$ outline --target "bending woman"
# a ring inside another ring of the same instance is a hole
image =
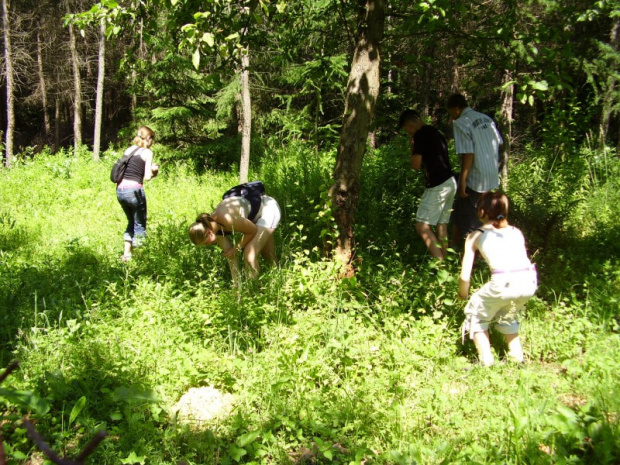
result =
[[[477,205],[477,214],[483,225],[469,234],[466,240],[462,268],[460,275],[458,296],[465,300],[469,294],[471,273],[476,251],[479,251],[488,264],[493,277],[470,297],[465,309],[466,318],[463,328],[463,341],[467,332],[474,341],[482,365],[493,365],[494,359],[491,351],[488,327],[493,323],[498,331],[504,335],[509,349],[508,356],[519,362],[523,362],[523,349],[518,335],[519,327],[519,314],[529,299],[535,294],[537,287],[537,275],[535,267],[528,257],[522,232],[507,222],[509,206],[508,198],[500,192],[486,192],[481,195]]]
[[[117,186],[117,198],[128,220],[128,224],[124,234],[124,252],[120,260],[125,262],[131,260],[133,247],[139,247],[146,235],[147,215],[147,203],[143,183],[150,180],[158,174],[159,166],[153,162],[153,153],[150,149],[153,143],[155,134],[150,128],[143,126],[138,129],[137,135],[133,140],[133,145],[126,150],[124,154],[132,154],[122,179]]]
[[[239,274],[237,252],[242,250],[246,266],[251,277],[257,277],[259,270],[259,253],[271,264],[277,264],[275,249],[274,233],[280,221],[281,215],[280,207],[275,199],[266,195],[258,196],[260,202],[253,207],[249,199],[239,196],[234,196],[223,199],[217,206],[212,214],[203,213],[199,215],[195,223],[190,226],[189,235],[192,242],[196,245],[210,245],[217,242],[228,261],[234,283],[238,283]],[[235,246],[230,237],[235,233],[242,233],[242,237]]]

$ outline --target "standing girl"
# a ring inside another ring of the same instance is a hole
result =
[[[537,289],[537,276],[535,267],[528,258],[523,235],[519,229],[509,225],[507,219],[509,207],[508,197],[500,192],[486,192],[481,195],[477,205],[477,213],[483,225],[469,234],[466,240],[458,293],[459,298],[466,299],[469,293],[471,272],[476,251],[479,251],[488,264],[492,273],[492,278],[470,297],[465,309],[466,318],[463,327],[463,340],[466,333],[473,339],[482,365],[489,366],[495,362],[491,351],[488,328],[490,323],[494,323],[495,328],[504,335],[508,346],[508,356],[519,362],[523,362],[523,350],[518,334],[519,327],[518,314]]]
[[[128,224],[124,234],[124,252],[120,260],[126,262],[131,259],[133,247],[139,247],[146,235],[147,215],[147,203],[143,183],[157,175],[159,166],[153,162],[153,153],[150,149],[154,139],[154,131],[145,126],[138,128],[137,134],[133,141],[133,145],[126,150],[124,154],[132,154],[122,179],[117,185],[117,198],[128,220]]]

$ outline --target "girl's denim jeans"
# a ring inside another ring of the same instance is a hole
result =
[[[144,187],[138,188],[117,188],[117,198],[125,213],[128,221],[128,224],[124,234],[124,240],[128,242],[131,241],[134,247],[139,247],[146,235],[147,215],[147,204]]]

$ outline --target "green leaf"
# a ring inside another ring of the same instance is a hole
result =
[[[132,450],[130,454],[124,459],[121,459],[121,463],[129,465],[132,465],[136,463],[143,465],[145,464],[145,457],[143,456],[139,456]]]
[[[15,459],[19,460],[23,460],[27,459],[27,454],[26,456],[23,452],[16,450],[9,454]]]
[[[198,12],[194,14],[194,18],[197,20],[202,19],[207,19],[211,16],[211,12],[207,11],[205,12]]]
[[[248,453],[247,452],[244,448],[240,448],[233,444],[229,447],[228,451],[230,456],[232,457],[235,462],[239,462],[243,456],[244,456]]]
[[[149,390],[145,390],[134,387],[128,387],[122,386],[115,389],[113,393],[113,398],[117,401],[123,401],[129,403],[135,403],[139,404],[144,403],[156,403],[161,401],[153,392]]]
[[[199,69],[200,59],[200,50],[197,48],[194,52],[192,56],[192,62],[195,69],[197,70]]]
[[[187,38],[190,39],[194,37],[196,32],[196,28],[195,24],[187,24],[183,26],[182,25],[181,29],[186,35]]]
[[[548,85],[547,81],[543,80],[544,81],[531,81],[530,84],[535,90],[546,91],[549,89],[549,85]]]
[[[86,403],[86,397],[82,396],[76,403],[73,407],[70,414],[69,421],[69,425],[71,425],[75,420],[83,409]]]
[[[256,431],[255,431],[243,435],[238,438],[236,442],[237,445],[242,448],[251,443],[260,435],[260,433]]]
[[[215,39],[213,34],[208,32],[203,34],[202,39],[203,42],[206,42],[209,47],[213,47],[215,42]]]
[[[31,409],[39,415],[44,415],[49,412],[50,407],[46,400],[39,397],[30,391],[16,391],[0,388],[0,396],[1,396],[14,403],[24,405]]]

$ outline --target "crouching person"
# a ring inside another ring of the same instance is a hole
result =
[[[477,213],[483,225],[469,234],[466,240],[458,291],[459,298],[466,299],[469,293],[471,272],[477,250],[488,264],[493,277],[470,297],[465,309],[466,318],[462,328],[463,342],[467,333],[473,339],[482,365],[489,366],[495,362],[491,351],[488,328],[491,322],[506,339],[509,357],[518,362],[523,362],[523,349],[518,335],[519,327],[518,315],[530,298],[534,295],[537,288],[537,276],[535,267],[528,258],[523,235],[519,229],[509,225],[507,219],[509,207],[508,197],[499,192],[487,192],[482,194],[477,205]]]

